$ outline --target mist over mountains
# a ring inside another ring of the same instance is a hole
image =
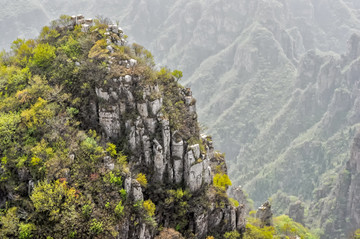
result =
[[[325,238],[343,237],[344,230],[354,230],[359,223],[354,221],[356,217],[348,218],[349,224],[339,223],[348,217],[347,194],[352,195],[358,187],[344,179],[344,172],[350,160],[352,144],[360,122],[360,95],[358,82],[360,73],[360,36],[360,2],[356,0],[198,0],[190,1],[180,0],[172,2],[164,0],[108,1],[100,5],[95,0],[79,1],[52,0],[16,1],[0,1],[3,8],[0,12],[0,29],[2,33],[0,47],[9,48],[8,43],[19,37],[34,37],[39,31],[44,22],[48,22],[62,14],[74,15],[80,13],[90,16],[103,15],[119,21],[120,26],[131,36],[128,40],[138,42],[153,52],[159,64],[182,70],[184,74],[183,84],[190,85],[197,102],[200,121],[207,127],[207,131],[212,134],[217,147],[227,155],[230,175],[235,185],[242,185],[257,206],[271,197],[278,213],[289,213],[289,206],[297,201],[301,201],[306,209],[303,216],[305,224],[323,229]],[[340,189],[345,181],[349,188],[345,195]],[[358,171],[350,172],[350,178],[357,178]],[[344,198],[339,202],[340,196]]]

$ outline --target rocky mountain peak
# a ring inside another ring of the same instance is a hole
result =
[[[1,102],[8,97],[14,100],[36,100],[27,104],[0,104],[0,128],[9,121],[7,115],[2,113],[3,109],[21,113],[22,124],[18,123],[9,131],[14,134],[28,133],[34,135],[31,141],[18,141],[23,147],[24,151],[14,150],[23,156],[24,163],[16,163],[19,159],[13,151],[13,141],[6,141],[0,149],[1,162],[0,167],[2,177],[0,183],[0,209],[11,204],[13,209],[0,215],[0,236],[16,236],[22,233],[17,224],[7,230],[6,217],[23,221],[21,214],[29,221],[30,233],[38,238],[50,233],[55,238],[63,238],[70,234],[82,238],[93,237],[125,239],[130,238],[146,239],[155,237],[165,228],[164,233],[175,229],[188,238],[205,238],[209,236],[219,237],[230,231],[239,233],[245,229],[244,205],[239,205],[227,197],[226,190],[232,184],[228,177],[224,155],[214,150],[211,136],[200,134],[197,118],[196,102],[189,87],[185,88],[177,82],[183,73],[162,68],[157,71],[151,53],[138,44],[128,45],[122,29],[107,19],[86,19],[82,14],[71,17],[63,15],[49,27],[44,27],[39,40],[19,41],[17,46],[30,49],[26,58],[15,48],[14,57],[23,63],[18,64],[10,61],[4,64],[1,57],[1,75],[11,64],[21,72],[24,66],[36,76],[6,95],[0,95]],[[64,204],[56,198],[58,204],[48,206],[43,200],[52,196],[66,200]],[[68,220],[72,220],[73,227],[56,227]],[[13,185],[22,184],[20,191],[14,189]],[[28,201],[32,206],[22,206],[22,201]],[[28,98],[18,98],[24,91]],[[53,226],[47,228],[48,220],[52,220]],[[66,213],[71,213],[76,219],[70,219]],[[39,127],[44,120],[49,126]],[[45,217],[56,214],[56,219]],[[26,217],[34,212],[34,218]],[[41,147],[48,147],[42,153]],[[29,90],[33,85],[37,90]],[[25,127],[22,131],[16,127]]]

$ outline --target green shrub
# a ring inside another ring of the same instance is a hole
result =
[[[280,215],[282,216],[275,217],[273,220],[276,231],[278,235],[282,235],[290,237],[294,236],[298,236],[302,238],[313,239],[317,239],[318,237],[317,236],[312,234],[308,229],[299,223],[296,222],[292,219],[286,215]]]
[[[147,212],[147,214],[151,217],[155,215],[155,213],[156,207],[154,203],[149,199],[150,200],[147,200],[143,202],[143,206]]]
[[[241,238],[241,236],[239,232],[237,231],[233,231],[231,232],[227,232],[224,234],[224,238],[229,239],[236,239]]]
[[[20,223],[19,226],[19,238],[22,239],[29,239],[33,237],[32,233],[36,228],[34,224],[30,224]]]
[[[275,234],[275,231],[273,227],[267,227],[261,228],[254,225],[248,223],[246,226],[246,228],[243,239],[272,239]]]
[[[92,211],[92,207],[89,205],[84,205],[82,208],[82,214],[87,218],[89,218],[91,215]]]
[[[140,172],[137,176],[136,180],[139,182],[142,187],[146,187],[148,182],[147,183],[146,175],[141,173]]]
[[[122,186],[123,181],[122,180],[121,176],[116,176],[113,172],[109,172],[104,179],[106,182],[107,180],[112,184],[118,186]]]
[[[353,234],[352,239],[360,239],[360,229],[357,229]]]
[[[236,200],[232,198],[229,198],[229,200],[232,205],[232,206],[237,207],[239,206],[239,202]]]
[[[101,221],[97,221],[97,219],[93,219],[90,224],[90,233],[94,235],[98,235],[102,233],[104,231],[103,224]]]
[[[50,45],[46,43],[47,44],[40,44],[35,47],[33,51],[34,54],[31,60],[31,63],[36,66],[43,68],[45,68],[51,65],[56,56],[55,53],[55,47],[51,46]]]
[[[116,149],[116,145],[115,145],[111,143],[107,143],[107,147],[106,150],[110,155],[112,157],[116,157],[117,153]]]
[[[13,208],[8,209],[5,215],[0,217],[1,221],[2,227],[0,231],[0,238],[7,238],[7,236],[12,236],[15,238],[18,232],[17,231],[18,229],[19,219],[17,216],[17,208],[15,207],[11,207]]]
[[[16,132],[17,126],[20,122],[21,119],[19,114],[10,112],[11,113],[0,113],[0,146],[1,150],[5,150],[8,146],[10,146],[12,142],[16,139]]]
[[[119,201],[119,202],[115,208],[115,209],[114,211],[116,216],[118,217],[122,217],[123,215],[124,206],[122,205],[122,201]]]
[[[127,193],[125,189],[121,189],[119,192],[122,198],[122,200],[125,200],[127,196]]]
[[[214,176],[213,181],[213,183],[215,187],[222,190],[226,190],[228,186],[230,186],[232,185],[231,181],[228,176],[229,175],[225,174],[218,173]]]
[[[48,216],[50,221],[56,220],[63,215],[59,211],[71,209],[68,206],[75,204],[78,200],[78,196],[75,189],[67,186],[65,181],[60,183],[58,180],[53,183],[49,183],[46,181],[40,182],[36,185],[30,198],[35,208],[35,213],[43,215],[43,213]]]
[[[183,75],[182,71],[176,70],[175,69],[172,73],[172,74],[176,79],[178,82],[183,76]]]

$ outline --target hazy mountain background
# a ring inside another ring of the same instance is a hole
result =
[[[348,201],[339,202],[339,183],[350,157],[350,149],[360,121],[360,93],[359,89],[360,61],[359,37],[355,35],[360,33],[360,2],[356,0],[188,0],[169,1],[165,0],[135,0],[131,1],[113,0],[101,2],[93,0],[35,0],[21,1],[0,0],[0,33],[0,47],[8,49],[11,41],[19,37],[34,37],[40,30],[41,26],[62,14],[71,15],[81,13],[88,17],[102,15],[118,21],[126,33],[133,37],[128,41],[135,41],[152,51],[157,61],[164,65],[182,70],[184,74],[183,84],[191,86],[198,103],[199,116],[216,143],[217,148],[226,153],[232,180],[234,184],[243,186],[257,206],[271,196],[274,208],[279,213],[288,213],[292,203],[299,202],[305,207],[303,218],[306,225],[323,230],[326,238],[341,237],[346,229],[350,230],[359,225],[346,215],[340,214],[334,209],[343,210]]]

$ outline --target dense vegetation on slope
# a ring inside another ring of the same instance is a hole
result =
[[[124,140],[113,142],[105,136],[104,131],[94,120],[94,116],[90,115],[91,101],[97,97],[95,87],[105,87],[110,79],[128,72],[142,76],[146,85],[159,85],[164,96],[163,116],[169,119],[171,130],[177,130],[186,139],[197,140],[198,127],[187,120],[184,105],[180,100],[179,91],[180,87],[170,72],[164,68],[157,73],[153,68],[152,54],[138,45],[126,46],[124,40],[117,34],[110,35],[107,31],[110,23],[107,19],[97,19],[91,29],[84,30],[81,25],[72,25],[70,17],[63,16],[48,27],[44,27],[38,39],[32,40],[15,40],[10,53],[3,52],[0,59],[0,137],[1,176],[0,181],[0,238],[113,238],[121,235],[121,226],[126,223],[135,228],[140,222],[156,232],[162,228],[155,220],[156,212],[167,210],[172,213],[168,219],[168,226],[175,227],[189,237],[187,209],[195,203],[202,206],[201,195],[194,196],[185,189],[171,185],[157,189],[155,204],[149,196],[154,187],[145,174],[139,173],[132,176],[145,191],[145,200],[133,201],[125,187],[124,179],[131,176],[132,171],[125,153],[129,154],[128,146]],[[214,189],[223,195],[217,198],[219,204],[224,206],[230,204],[224,191],[229,182],[215,181]],[[110,68],[109,61],[123,61],[131,58],[137,59],[137,67],[123,67],[116,65]],[[115,49],[107,47],[106,36],[121,44],[111,44]],[[135,118],[134,112],[129,112],[124,118]],[[175,77],[181,77],[181,72],[174,71]]]
[[[74,238],[94,237],[98,235],[108,236],[118,234],[116,227],[125,215],[129,215],[130,211],[135,212],[150,223],[154,223],[153,218],[155,207],[151,200],[131,206],[131,202],[126,201],[127,193],[123,188],[122,178],[129,172],[126,156],[116,149],[115,145],[105,141],[93,130],[85,131],[88,127],[84,120],[88,98],[93,97],[90,84],[98,84],[99,79],[103,81],[107,66],[100,61],[106,52],[102,47],[101,30],[107,25],[99,21],[96,27],[100,30],[91,35],[83,33],[77,25],[73,31],[64,28],[69,20],[64,17],[53,23],[51,28],[45,26],[38,40],[16,40],[12,46],[12,54],[2,54],[0,75],[1,83],[0,119],[1,137],[1,171],[0,192],[2,200],[1,227],[0,233],[2,238],[12,237],[27,238],[36,237],[61,238],[65,237]],[[102,162],[105,155],[114,158],[114,171],[106,170]]]

